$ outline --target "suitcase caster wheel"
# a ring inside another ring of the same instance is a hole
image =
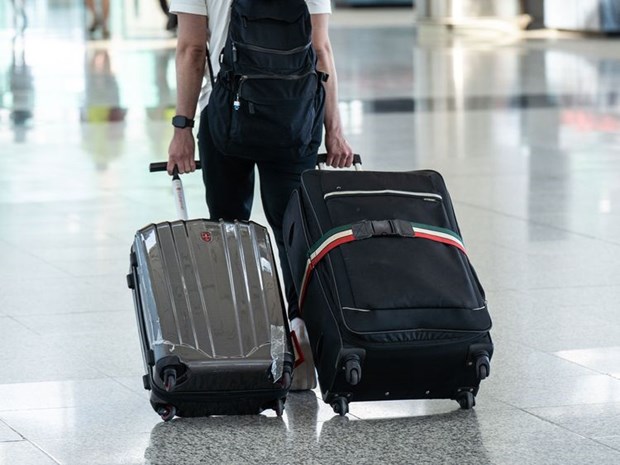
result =
[[[361,368],[360,363],[358,357],[352,358],[346,361],[345,366],[345,378],[348,384],[354,386],[358,384],[361,378]]]
[[[176,415],[177,411],[176,407],[175,407],[171,405],[163,405],[158,408],[157,412],[161,417],[164,422],[167,422],[173,419]]]
[[[476,368],[479,380],[485,380],[490,374],[490,361],[488,356],[484,355],[477,358],[476,363]]]
[[[340,416],[344,416],[348,413],[349,409],[348,406],[348,402],[344,397],[340,397],[336,399],[336,400],[332,405],[334,412],[340,415]]]
[[[284,412],[284,401],[281,399],[280,399],[276,401],[274,408],[275,412],[278,417],[282,417],[282,416]]]
[[[475,396],[470,392],[463,392],[465,393],[461,393],[457,398],[457,401],[462,409],[464,410],[468,410],[472,409],[475,405]]]

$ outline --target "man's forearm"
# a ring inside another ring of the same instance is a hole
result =
[[[190,118],[194,118],[204,74],[206,49],[194,46],[184,46],[180,43],[177,50],[176,61],[177,101],[176,110],[177,114],[186,116]]]
[[[340,134],[342,130],[341,122],[338,104],[338,82],[333,54],[329,46],[318,52],[317,68],[330,76],[324,84],[325,92],[325,108],[324,123],[326,134]]]

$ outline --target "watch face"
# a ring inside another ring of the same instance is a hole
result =
[[[193,127],[193,121],[186,117],[177,115],[172,118],[172,123],[174,127],[180,128]]]

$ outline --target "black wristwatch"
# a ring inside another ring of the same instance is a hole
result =
[[[177,128],[185,128],[189,127],[193,128],[194,126],[194,120],[181,115],[177,115],[172,118],[172,125]]]

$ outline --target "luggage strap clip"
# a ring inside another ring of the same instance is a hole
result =
[[[413,229],[411,223],[403,220],[395,219],[388,220],[365,220],[352,225],[352,233],[356,240],[367,239],[371,237],[384,236],[413,237],[415,234]]]

